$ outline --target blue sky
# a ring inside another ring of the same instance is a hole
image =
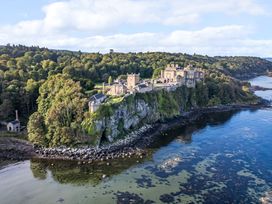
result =
[[[13,44],[36,45],[57,49],[79,50],[93,52],[108,52],[111,47],[119,52],[158,51],[195,53],[211,55],[238,55],[259,56],[263,57],[272,56],[272,15],[271,11],[272,1],[267,0],[170,0],[56,0],[0,0],[1,5],[0,20],[0,44]]]

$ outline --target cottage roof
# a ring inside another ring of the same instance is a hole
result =
[[[101,93],[98,93],[90,97],[90,101],[93,101],[98,100],[105,97],[105,95]]]
[[[138,87],[140,88],[144,88],[149,87],[145,84],[139,84]]]
[[[16,120],[8,122],[11,123],[13,125],[19,124],[20,122]]]

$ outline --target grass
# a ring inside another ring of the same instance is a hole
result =
[[[28,140],[27,134],[22,132],[21,133],[17,133],[5,131],[0,131],[0,138],[3,137],[10,137],[18,139],[27,140]]]
[[[108,97],[107,103],[111,104],[115,104],[119,103],[123,101],[124,97],[110,97],[109,99]]]

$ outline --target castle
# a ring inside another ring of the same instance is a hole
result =
[[[140,80],[140,74],[135,74],[135,73],[127,75],[127,80],[123,80],[119,79],[115,80],[113,84],[108,85],[108,91],[105,90],[105,86],[103,83],[103,93],[96,94],[91,97],[89,101],[89,108],[90,112],[95,112],[99,107],[106,99],[108,97],[105,95],[114,96],[124,96],[132,94],[139,92],[139,93],[143,93],[158,89],[165,89],[169,90],[169,88],[173,88],[184,85],[189,88],[193,88],[196,86],[196,82],[204,80],[204,72],[199,68],[194,68],[191,64],[184,68],[179,67],[177,64],[170,64],[172,65],[167,65],[165,69],[161,71],[160,77],[154,80],[147,79],[147,80]]]
[[[126,81],[120,80],[115,80],[115,82],[110,86],[110,90],[106,93],[109,95],[114,96],[119,96],[128,94],[132,94],[137,92],[141,92],[141,93],[150,91],[152,90],[151,85],[147,80],[140,80],[140,74],[129,74],[127,75],[127,79]]]
[[[161,77],[156,81],[166,84],[170,84],[177,85],[177,84],[181,85],[185,85],[190,88],[194,88],[195,86],[197,81],[200,81],[204,79],[204,73],[201,69],[197,68],[195,68],[191,65],[186,66],[188,67],[182,68],[177,65],[173,64],[169,65],[167,65],[167,67],[163,70],[161,72]]]

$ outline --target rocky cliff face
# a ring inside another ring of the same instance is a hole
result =
[[[150,124],[180,115],[185,108],[192,95],[190,92],[193,92],[193,89],[188,89],[185,87],[180,87],[173,91],[160,90],[147,93],[139,93],[126,97],[118,103],[102,105],[99,110],[90,116],[89,119],[84,121],[84,126],[88,133],[96,138],[95,145],[105,142],[112,142],[122,138],[133,130],[137,129],[146,124]]]
[[[135,104],[132,107],[125,103],[122,103],[114,112],[110,117],[105,117],[99,120],[96,120],[95,123],[96,130],[101,133],[101,140],[102,142],[106,140],[112,142],[117,139],[123,136],[127,133],[143,124],[144,122],[149,123],[153,123],[160,119],[160,115],[156,112],[156,108],[149,105],[148,103],[141,99],[137,99],[139,100],[135,100]]]

